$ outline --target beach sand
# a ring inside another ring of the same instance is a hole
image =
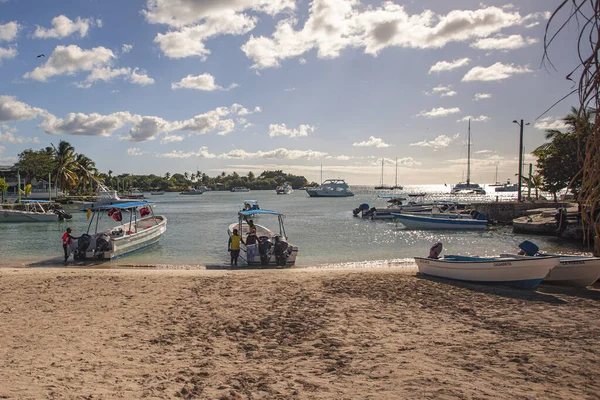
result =
[[[600,399],[600,286],[584,289],[540,286],[535,292],[417,277],[414,271],[388,269],[366,270],[324,270],[308,269],[239,271],[42,268],[1,268],[0,273],[0,399],[162,399],[167,398],[240,399]]]

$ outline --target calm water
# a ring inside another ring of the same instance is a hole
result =
[[[410,263],[413,256],[426,256],[431,245],[439,239],[444,243],[444,252],[477,255],[492,255],[516,250],[521,240],[530,239],[545,251],[573,253],[582,251],[577,244],[562,244],[555,238],[512,234],[512,227],[499,227],[480,232],[406,230],[402,225],[394,222],[363,220],[352,216],[352,210],[362,202],[377,207],[385,207],[385,201],[376,196],[393,192],[375,191],[366,187],[352,187],[355,197],[341,198],[309,198],[304,191],[297,190],[291,195],[278,195],[274,191],[254,191],[246,193],[208,192],[198,196],[182,196],[176,193],[167,193],[161,196],[146,195],[149,200],[155,203],[155,213],[165,215],[168,219],[167,229],[159,244],[143,251],[109,263],[115,266],[126,264],[181,265],[221,265],[228,262],[227,241],[227,226],[237,220],[237,214],[244,199],[257,199],[262,209],[272,209],[286,214],[285,226],[289,241],[299,247],[297,266],[303,267],[371,261],[367,265],[384,265],[390,262]],[[85,212],[72,211],[73,220],[55,223],[42,223],[0,224],[0,264],[61,262],[61,236],[68,226],[72,227],[74,237],[85,233],[88,225]],[[406,187],[404,192],[428,192],[426,199],[455,199],[443,185]],[[276,217],[262,216],[254,222],[278,230]],[[496,195],[490,187],[490,195],[470,199],[495,201]],[[514,193],[501,194],[500,199],[516,198]]]

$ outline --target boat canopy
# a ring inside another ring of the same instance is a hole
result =
[[[21,202],[24,203],[50,203],[50,201],[49,200],[45,200],[29,199],[22,199]]]
[[[97,207],[96,208],[96,209],[105,210],[109,210],[114,208],[121,209],[126,209],[139,207],[144,206],[150,205],[154,204],[149,202],[143,201],[137,201],[133,202],[128,202],[109,205],[104,205]]]
[[[282,214],[276,211],[268,210],[257,209],[255,210],[248,210],[240,211],[239,214],[241,216],[248,216],[264,214],[275,215],[282,215]]]

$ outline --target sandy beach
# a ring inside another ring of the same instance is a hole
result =
[[[166,398],[209,399],[391,399],[416,398],[443,399],[600,399],[600,311],[600,286],[583,289],[540,286],[536,292],[423,278],[412,271],[388,269],[364,270],[313,270],[309,269],[241,271],[44,268],[0,268],[0,399],[162,399]]]

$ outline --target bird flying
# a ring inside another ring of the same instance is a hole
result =
[[[35,58],[45,57],[45,55],[44,54],[40,54]]]

